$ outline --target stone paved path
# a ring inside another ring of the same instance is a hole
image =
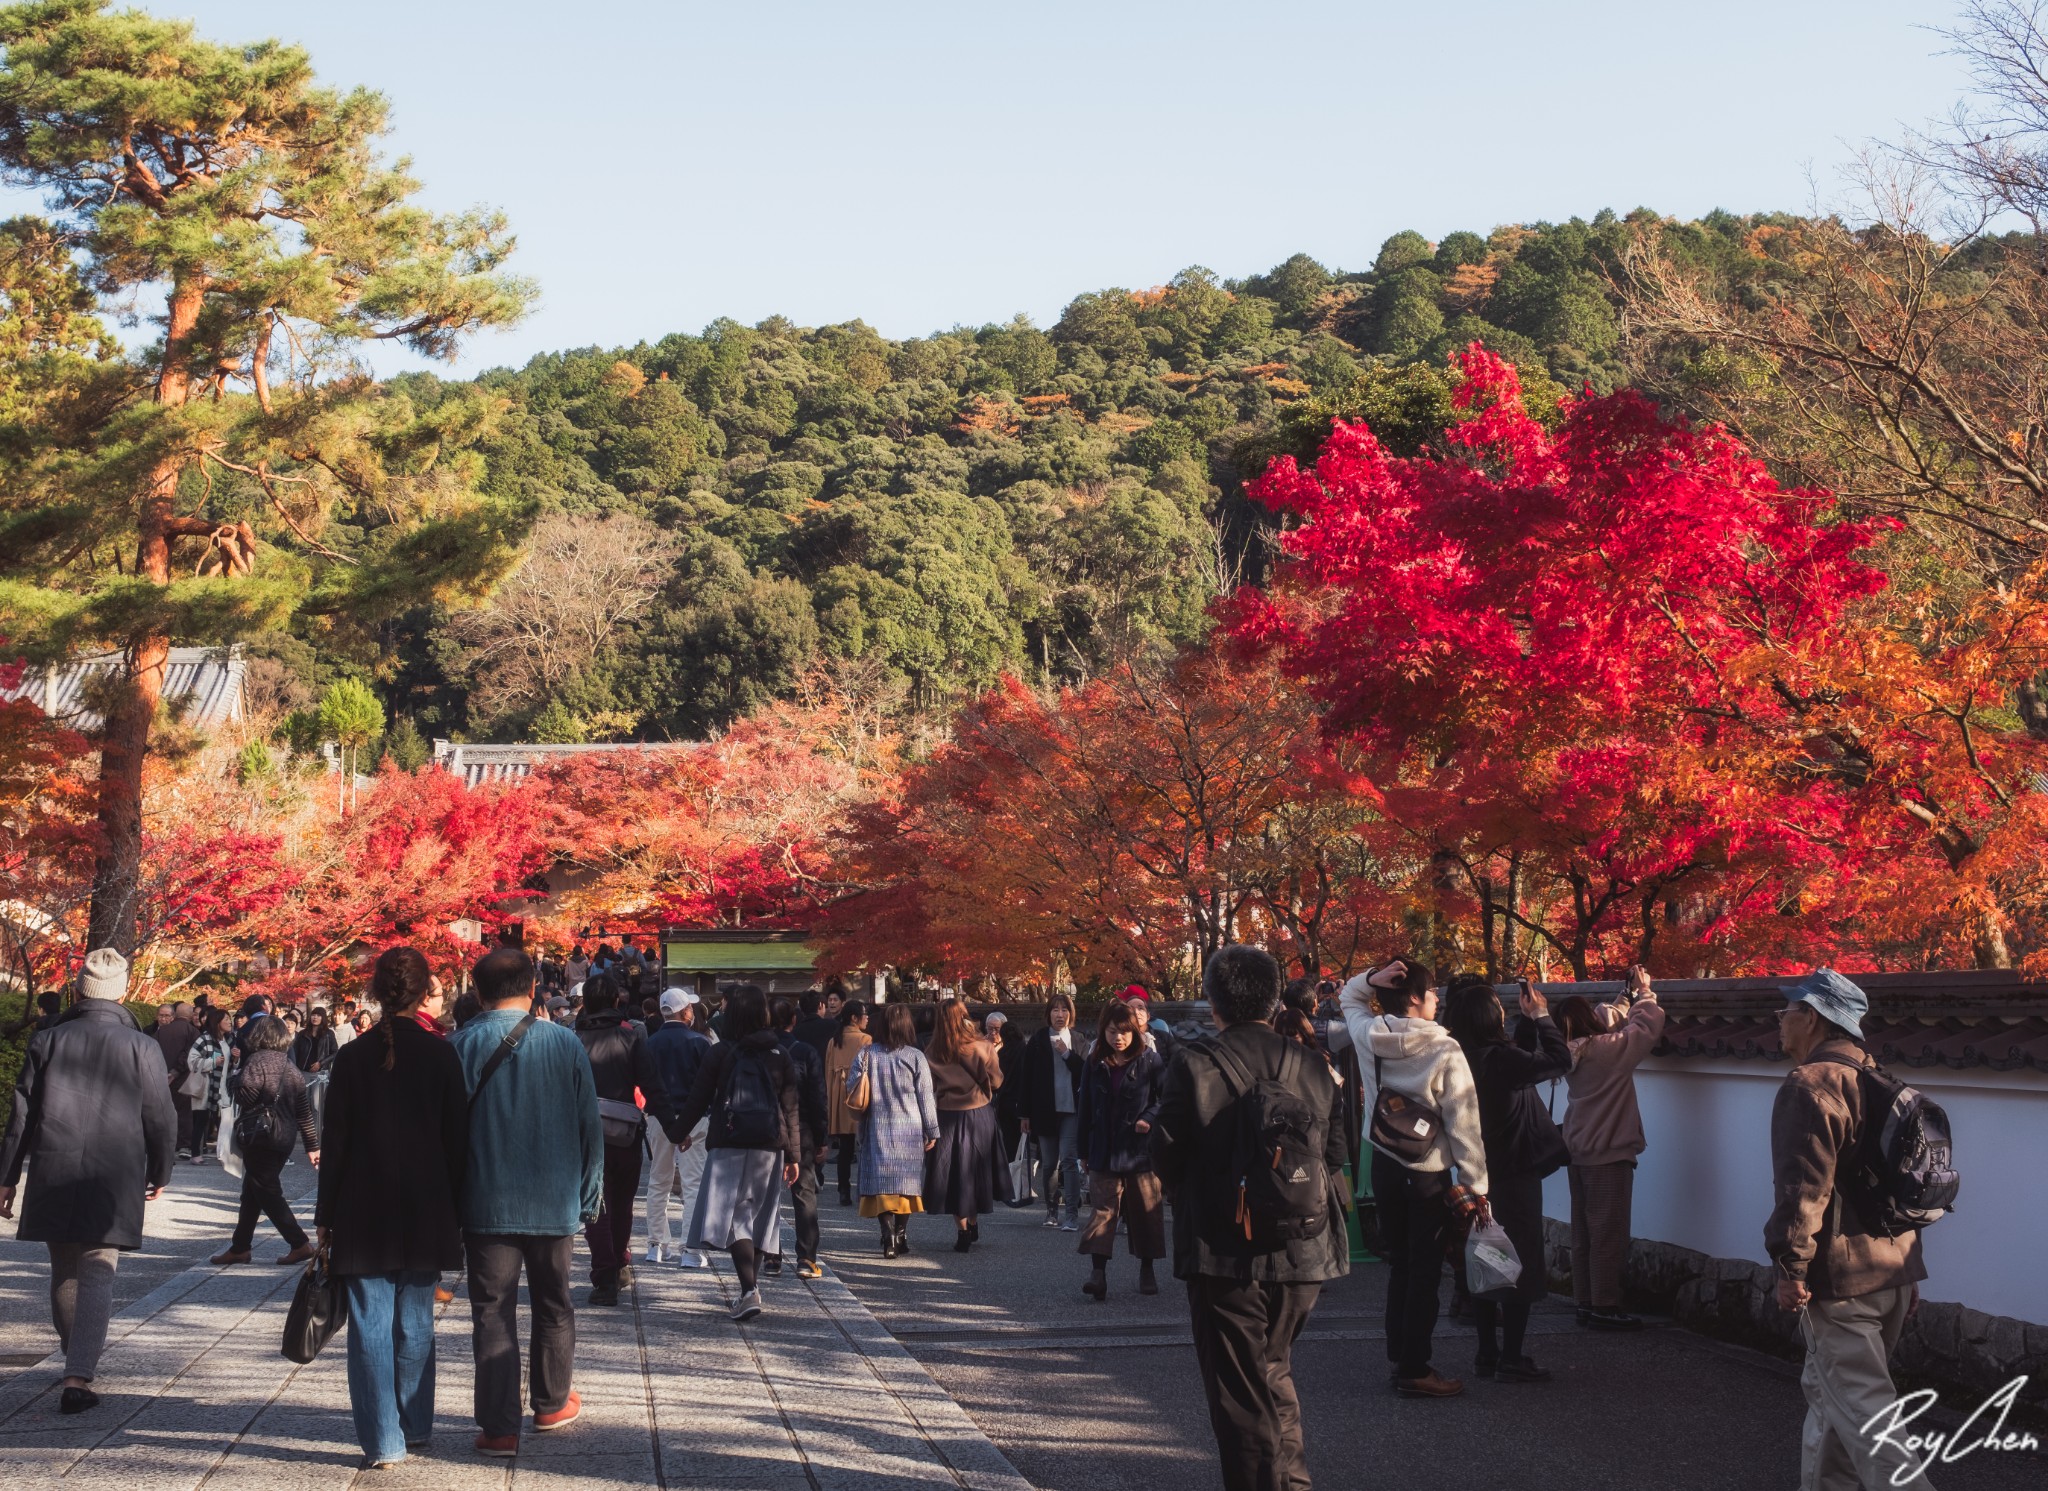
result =
[[[471,1452],[469,1321],[462,1298],[439,1311],[437,1424],[432,1449],[389,1472],[364,1472],[349,1418],[342,1342],[301,1368],[279,1355],[282,1322],[298,1272],[261,1263],[232,1270],[196,1265],[170,1277],[121,1311],[101,1368],[102,1407],[70,1419],[57,1413],[55,1356],[16,1370],[0,1384],[0,1482],[10,1489],[105,1486],[126,1491],[344,1491],[359,1484],[397,1491],[609,1491],[613,1488],[701,1488],[705,1491],[859,1491],[926,1487],[976,1491],[1030,1491],[1028,1484],[933,1379],[836,1278],[805,1284],[788,1275],[766,1284],[769,1312],[744,1328],[727,1318],[735,1287],[729,1273],[641,1267],[624,1309],[579,1310],[576,1384],[585,1408],[574,1428],[546,1436],[528,1433],[516,1462],[483,1460]],[[11,1245],[1,1263],[12,1331],[40,1250]],[[276,1252],[275,1240],[263,1239],[258,1259]]]
[[[283,1360],[277,1346],[296,1272],[267,1264],[283,1247],[265,1229],[255,1265],[226,1271],[195,1263],[226,1241],[233,1189],[213,1167],[180,1167],[173,1191],[150,1209],[148,1248],[123,1258],[117,1297],[123,1308],[101,1376],[102,1408],[75,1419],[57,1415],[42,1249],[0,1233],[0,1491],[108,1486],[109,1491],[382,1491],[917,1491],[1221,1491],[1179,1286],[1138,1296],[1130,1263],[1119,1255],[1107,1305],[1082,1300],[1075,1236],[1041,1228],[1036,1213],[997,1211],[972,1255],[952,1253],[948,1218],[916,1218],[913,1256],[885,1264],[876,1254],[875,1225],[826,1199],[824,1250],[831,1279],[767,1281],[768,1313],[746,1328],[730,1324],[731,1277],[642,1266],[622,1308],[579,1310],[577,1377],[585,1417],[563,1434],[528,1437],[516,1462],[474,1456],[467,1308],[460,1297],[440,1313],[438,1422],[432,1451],[388,1473],[362,1472],[348,1414],[342,1342],[302,1369]],[[1482,1384],[1452,1403],[1409,1403],[1386,1392],[1380,1311],[1385,1275],[1371,1264],[1328,1288],[1296,1356],[1317,1486],[1452,1486],[1478,1491],[1775,1491],[1796,1481],[1801,1400],[1794,1366],[1666,1327],[1621,1339],[1576,1330],[1566,1301],[1551,1299],[1532,1324],[1532,1349],[1558,1376],[1541,1389]],[[2014,1491],[2048,1485],[2043,1457],[1979,1455],[1934,1475],[1942,1491]],[[1445,1322],[1439,1349],[1449,1371],[1470,1363],[1470,1326]],[[286,1172],[288,1192],[311,1189],[303,1163]]]

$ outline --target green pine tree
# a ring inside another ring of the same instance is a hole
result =
[[[400,771],[413,773],[431,759],[431,747],[410,716],[404,716],[389,732],[385,741],[385,754]]]
[[[13,406],[58,408],[71,425],[5,447],[31,451],[0,479],[0,632],[31,658],[56,658],[82,648],[118,650],[126,664],[101,743],[98,856],[88,942],[133,950],[143,764],[171,644],[232,642],[308,609],[329,618],[387,615],[425,599],[478,593],[510,563],[521,514],[476,496],[477,444],[498,405],[475,387],[425,405],[362,376],[351,351],[370,341],[396,341],[428,355],[450,356],[466,332],[516,319],[532,289],[500,271],[512,243],[498,215],[437,216],[411,202],[418,184],[377,152],[388,109],[378,94],[318,87],[306,52],[271,41],[233,48],[198,39],[192,26],[91,0],[41,0],[0,10],[0,176],[47,192],[55,230],[78,249],[80,280],[115,298],[162,296],[161,335],[105,377],[103,363],[74,354],[47,367],[76,397],[13,400]]]

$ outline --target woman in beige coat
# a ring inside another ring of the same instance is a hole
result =
[[[853,1205],[852,1185],[859,1117],[845,1104],[849,1073],[859,1052],[871,1043],[866,1031],[868,1010],[860,1000],[847,1000],[839,1010],[839,1033],[827,1044],[825,1055],[825,1084],[828,1106],[828,1132],[836,1152],[836,1166],[840,1205]]]
[[[1561,1126],[1569,1154],[1573,1279],[1579,1322],[1598,1330],[1638,1329],[1642,1321],[1622,1310],[1622,1274],[1631,1235],[1633,1174],[1646,1141],[1634,1083],[1635,1069],[1662,1037],[1666,1013],[1656,1001],[1646,969],[1631,968],[1622,1000],[1597,1007],[1580,995],[1561,1000],[1555,1011],[1556,1022],[1572,1052],[1572,1066],[1566,1082],[1570,1100]]]

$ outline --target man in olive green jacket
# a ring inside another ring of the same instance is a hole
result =
[[[1860,1043],[1868,999],[1860,988],[1831,969],[1818,969],[1791,989],[1780,1019],[1781,1045],[1794,1064],[1775,1097],[1771,1133],[1775,1205],[1765,1231],[1766,1251],[1778,1269],[1777,1300],[1782,1309],[1798,1312],[1807,1352],[1801,1381],[1810,1405],[1802,1440],[1802,1491],[1879,1491],[1909,1462],[1903,1450],[1865,1428],[1898,1397],[1889,1372],[1889,1357],[1918,1301],[1917,1284],[1927,1276],[1917,1230],[1892,1238],[1871,1231],[1859,1214],[1853,1182],[1854,1152],[1865,1121],[1865,1093],[1857,1069],[1875,1064]]]

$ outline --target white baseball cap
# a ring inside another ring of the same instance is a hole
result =
[[[700,1003],[700,997],[694,992],[673,986],[663,991],[660,997],[660,1007],[664,1014],[673,1014],[688,1006]]]

